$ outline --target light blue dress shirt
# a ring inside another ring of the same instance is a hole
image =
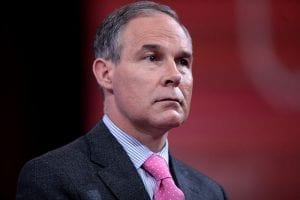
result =
[[[168,146],[168,142],[167,140],[165,145],[161,151],[157,153],[152,152],[151,150],[136,139],[123,131],[114,124],[108,116],[109,115],[104,115],[103,117],[103,121],[104,123],[108,128],[112,134],[123,147],[124,149],[127,153],[138,172],[140,176],[151,199],[153,199],[154,192],[155,190],[156,182],[154,178],[142,168],[143,163],[147,160],[147,158],[153,154],[159,155],[165,159],[167,163],[169,163]]]

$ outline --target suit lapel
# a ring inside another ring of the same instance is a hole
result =
[[[194,187],[195,183],[192,182],[188,177],[187,172],[176,159],[171,156],[170,155],[169,163],[171,172],[174,180],[177,186],[182,190],[185,195],[185,199],[197,199],[199,200],[204,199],[206,198],[201,198],[198,190]]]
[[[144,187],[144,185],[140,177],[130,159],[127,154],[122,147],[112,135],[104,124],[103,122],[99,122],[96,126],[87,136],[87,140],[89,144],[91,153],[91,160],[99,165],[99,169],[98,174],[101,180],[102,180],[118,199],[122,200],[131,199],[148,200],[150,199]]]

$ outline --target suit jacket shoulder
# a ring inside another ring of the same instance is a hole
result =
[[[99,200],[104,199],[112,200],[117,199],[122,200],[131,199],[136,200],[140,199],[145,200],[149,200],[149,197],[137,172],[123,148],[113,137],[102,122],[99,122],[94,129],[84,136],[65,146],[49,152],[26,163],[19,176],[16,199],[18,200],[31,199],[68,199]]]

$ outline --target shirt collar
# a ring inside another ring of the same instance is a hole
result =
[[[151,150],[136,139],[122,130],[115,124],[113,122],[106,114],[103,117],[103,121],[104,123],[108,128],[112,134],[122,146],[127,153],[134,165],[136,169],[140,168],[146,160],[147,158],[153,154],[159,155],[160,156],[164,158],[167,163],[169,163],[168,146],[168,140],[166,140],[166,142],[164,146],[160,152],[155,153],[151,151]]]

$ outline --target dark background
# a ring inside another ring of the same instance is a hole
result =
[[[0,199],[14,199],[17,176],[25,161],[68,142],[80,135],[81,128],[80,123],[81,112],[80,108],[81,86],[81,59],[80,55],[81,51],[80,4],[79,0],[65,1],[8,1],[1,3],[1,20],[0,53],[1,57],[0,64],[0,125],[1,140],[0,147],[0,155],[1,163],[0,168],[1,186]]]

